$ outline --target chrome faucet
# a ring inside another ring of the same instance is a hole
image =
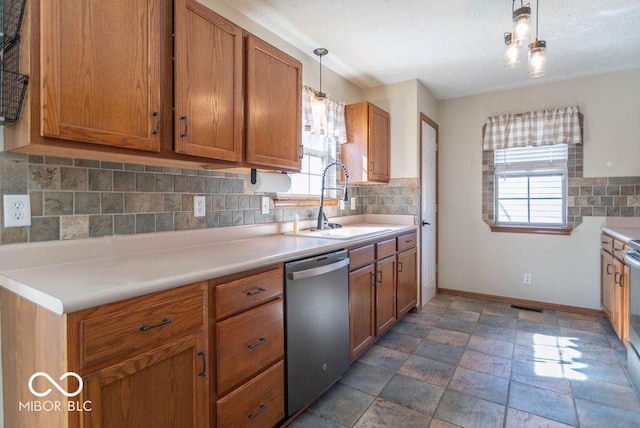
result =
[[[348,179],[349,175],[347,167],[343,163],[339,161],[335,161],[327,165],[323,171],[322,178],[322,184],[320,200],[320,205],[317,223],[317,229],[320,230],[324,229],[325,222],[328,222],[326,217],[323,211],[324,200],[324,196],[325,190],[343,190],[343,201],[348,202]],[[325,187],[326,178],[326,174],[328,169],[333,166],[341,167],[343,169],[345,176],[345,183],[343,188],[337,187]]]

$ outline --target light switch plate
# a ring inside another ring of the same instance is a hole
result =
[[[206,214],[206,207],[205,196],[194,196],[194,217],[204,217]]]
[[[3,198],[4,224],[5,227],[11,227],[30,226],[31,222],[30,199],[29,195],[4,195]]]
[[[269,213],[270,207],[269,209],[270,202],[270,198],[267,196],[263,196],[261,199],[261,210],[262,214],[269,214]]]

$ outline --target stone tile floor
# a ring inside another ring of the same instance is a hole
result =
[[[355,427],[550,427],[640,427],[640,399],[626,375],[626,351],[607,319],[550,310],[541,313],[512,309],[509,304],[459,296],[437,295],[419,313],[409,314],[381,338],[353,364],[348,372],[326,393],[289,426],[294,428]]]

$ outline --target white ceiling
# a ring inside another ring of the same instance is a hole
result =
[[[540,0],[539,39],[547,41],[548,74],[535,80],[527,77],[526,58],[518,69],[504,70],[502,63],[504,49],[503,33],[511,28],[511,0],[223,0],[245,15],[312,56],[314,48],[325,47],[330,52],[323,60],[323,64],[364,89],[418,78],[437,99],[445,99],[509,88],[518,87],[631,68],[640,67],[640,0]],[[532,0],[532,19],[535,20],[535,0]]]

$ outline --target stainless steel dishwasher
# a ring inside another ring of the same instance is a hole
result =
[[[350,366],[349,339],[348,270],[349,259],[347,251],[339,251],[285,264],[285,302],[287,415],[292,415],[303,406],[313,400],[344,374]]]

